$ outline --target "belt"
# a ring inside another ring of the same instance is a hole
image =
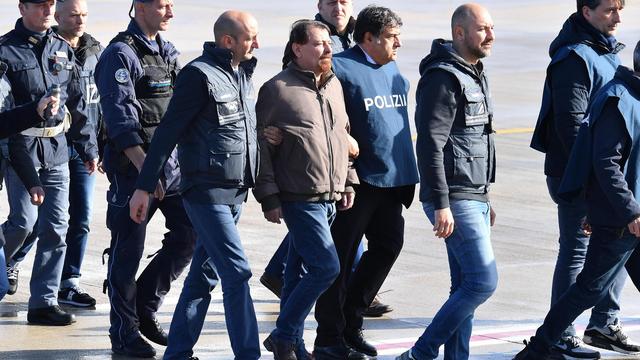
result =
[[[36,137],[45,138],[49,138],[54,137],[60,134],[60,133],[67,132],[70,126],[71,122],[71,114],[65,106],[65,115],[62,122],[58,125],[54,127],[43,127],[45,128],[36,127],[30,128],[21,132],[22,135]]]

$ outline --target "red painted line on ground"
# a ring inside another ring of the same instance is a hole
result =
[[[536,328],[532,327],[533,328],[519,330],[491,332],[472,335],[470,341],[472,343],[479,343],[491,341],[501,340],[505,341],[510,338],[521,336],[525,339],[526,337],[531,336],[535,333]],[[409,348],[414,345],[415,341],[403,341],[401,342],[385,342],[376,344],[376,348],[379,350],[390,350],[402,348],[403,349]],[[623,325],[640,325],[640,320],[636,319],[623,321]],[[576,331],[582,332],[586,327],[577,324]]]

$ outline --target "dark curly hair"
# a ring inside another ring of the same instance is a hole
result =
[[[358,43],[364,42],[364,37],[367,32],[371,33],[374,37],[379,37],[386,28],[391,27],[401,27],[403,23],[400,17],[390,9],[381,6],[369,5],[358,14],[356,21],[354,33],[354,40]]]

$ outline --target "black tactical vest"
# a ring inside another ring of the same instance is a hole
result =
[[[166,111],[170,100],[172,96],[177,72],[177,60],[167,63],[160,54],[154,54],[134,36],[130,33],[125,31],[118,34],[110,43],[122,42],[130,46],[139,58],[143,71],[143,75],[135,84],[136,99],[140,104],[142,108],[142,112],[139,117],[142,129],[141,137],[144,142],[143,149],[147,150],[154,133]]]
[[[448,141],[443,150],[445,169],[450,192],[482,194],[487,193],[490,185],[495,179],[495,152],[493,122],[493,104],[485,75],[473,76],[450,63],[441,62],[432,64],[428,69],[440,69],[451,73],[458,81],[462,90],[465,111],[464,124],[453,124]]]

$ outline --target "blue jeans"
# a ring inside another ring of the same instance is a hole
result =
[[[444,344],[444,359],[453,360],[463,360],[469,358],[469,342],[472,331],[473,319],[476,308],[487,300],[494,292],[497,286],[498,274],[490,239],[490,205],[484,202],[469,200],[451,200],[450,206],[455,222],[454,232],[445,240],[449,263],[451,279],[451,287],[450,296],[434,317],[431,323],[413,347],[412,351],[417,360],[437,359],[440,346]],[[434,223],[435,210],[432,203],[423,203],[424,210],[431,223]]]
[[[625,264],[640,241],[626,229],[592,226],[592,233],[584,265],[576,280],[551,308],[546,317],[543,324],[536,332],[536,345],[549,346],[556,343],[561,337],[566,328],[584,311],[594,306],[610,293],[617,280],[619,273],[624,271]]]
[[[283,217],[288,227],[290,242],[285,270],[284,283],[280,305],[280,313],[276,323],[276,329],[272,332],[273,336],[289,343],[298,343],[302,338],[305,320],[319,296],[331,285],[340,272],[339,260],[330,231],[330,226],[335,216],[336,208],[334,202],[282,202]],[[300,269],[303,264],[307,272],[300,277]]]
[[[575,283],[577,277],[584,265],[590,238],[582,230],[582,224],[586,216],[587,210],[586,201],[581,197],[569,202],[556,196],[560,184],[561,178],[547,177],[548,190],[553,201],[557,204],[559,231],[559,250],[553,277],[551,305],[555,304],[571,285]],[[621,271],[616,278],[611,292],[593,307],[588,327],[595,326],[603,328],[608,325],[616,322],[620,309],[619,299],[627,277],[626,271]],[[576,332],[572,323],[563,334],[563,337],[575,336]]]
[[[10,209],[10,214],[7,221],[3,225],[3,229],[6,240],[6,249],[13,249],[6,252],[7,257],[12,256],[14,250],[20,248],[27,236],[33,231],[38,239],[30,284],[30,291],[29,308],[40,308],[57,305],[57,293],[59,288],[66,249],[65,237],[68,229],[69,189],[69,166],[65,163],[52,168],[38,169],[39,177],[44,189],[46,196],[43,204],[38,207],[31,204],[29,195],[21,181],[13,169],[9,168],[6,175],[6,180]],[[38,218],[37,228],[33,228],[36,222]]]
[[[260,359],[260,350],[257,321],[248,282],[252,274],[240,240],[236,225],[241,213],[242,205],[223,205],[194,203],[183,199],[184,205],[197,234],[195,251],[189,272],[185,280],[183,289],[176,307],[170,328],[168,345],[163,359],[186,359],[193,355],[193,349],[199,337],[211,299],[210,293],[221,279],[222,283],[226,325],[235,359]]]
[[[70,185],[69,200],[69,226],[65,240],[67,245],[60,286],[62,288],[67,288],[79,285],[80,271],[87,244],[93,204],[93,198],[96,176],[90,175],[86,169],[83,161],[74,148],[70,145],[69,150],[70,159],[69,164]],[[37,239],[36,233],[32,233],[26,239],[23,245],[12,258],[11,264],[15,264],[23,261]]]

